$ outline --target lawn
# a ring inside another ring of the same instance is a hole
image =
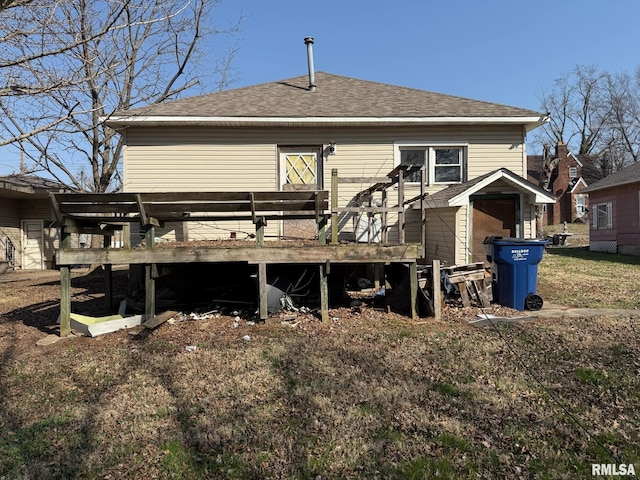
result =
[[[274,323],[251,326],[225,315],[166,323],[145,337],[119,332],[96,338],[67,338],[47,347],[25,348],[25,342],[48,329],[30,318],[50,316],[56,307],[47,297],[58,293],[56,282],[26,284],[0,284],[0,298],[8,298],[20,288],[38,288],[38,305],[9,310],[0,301],[0,428],[0,478],[198,479],[203,478],[258,479],[269,478],[528,479],[591,478],[591,464],[632,464],[640,471],[640,359],[640,315],[542,318],[517,324],[478,328],[468,326],[464,313],[416,324],[403,317],[366,308],[358,315],[332,309],[329,323],[302,317],[295,327]],[[638,306],[637,278],[638,258],[612,255],[595,257],[580,249],[559,248],[548,251],[539,267],[539,291],[546,301],[579,306]],[[76,298],[92,301],[95,297],[80,277],[74,280]]]

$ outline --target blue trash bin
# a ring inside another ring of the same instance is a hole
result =
[[[492,288],[494,302],[518,310],[541,310],[543,303],[542,298],[536,294],[538,264],[542,259],[547,240],[533,239],[523,239],[507,237],[486,237],[484,241],[487,258],[491,264],[492,272]]]

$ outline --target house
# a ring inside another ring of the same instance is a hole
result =
[[[570,223],[587,221],[587,212],[589,208],[588,196],[581,191],[592,183],[603,177],[595,165],[592,157],[584,154],[577,155],[570,152],[566,144],[562,142],[558,142],[555,148],[555,154],[551,160],[554,164],[549,180],[548,191],[555,195],[557,202],[544,206],[543,225],[557,225],[566,222]],[[527,161],[527,175],[529,180],[543,187],[543,155],[529,155]]]
[[[65,186],[58,182],[32,175],[10,175],[0,177],[0,272],[12,269],[47,269],[53,267],[53,252],[57,245],[57,230],[54,225],[54,217],[49,197],[49,192],[65,191]]]
[[[589,195],[590,211],[590,229],[589,250],[594,251],[640,255],[640,163],[635,163],[602,179],[584,189],[583,193]]]
[[[331,190],[332,171],[340,177],[379,178],[399,166],[423,166],[424,186],[418,171],[405,178],[406,202],[404,214],[393,217],[406,228],[406,242],[423,242],[425,260],[439,259],[446,264],[463,264],[486,259],[482,240],[489,235],[533,238],[536,231],[535,205],[554,202],[556,197],[527,180],[526,133],[546,122],[546,116],[530,110],[330,74],[310,71],[307,75],[114,113],[106,122],[124,136],[123,192],[273,191],[305,188]],[[188,238],[240,238],[251,229],[239,222],[204,222],[189,227]],[[370,183],[344,182],[336,194],[341,207],[383,203],[376,195],[362,197]],[[341,240],[359,239],[358,228],[363,220],[356,211],[342,214],[337,223]],[[283,234],[283,222],[270,222],[265,235],[276,237]],[[184,238],[185,232],[168,229],[160,233],[166,239]],[[390,229],[388,242],[399,241],[394,231]],[[375,234],[366,240],[380,241]],[[423,197],[423,207],[414,200]]]

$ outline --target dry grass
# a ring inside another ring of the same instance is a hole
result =
[[[32,292],[17,305],[0,304],[0,428],[0,478],[198,479],[203,478],[403,478],[587,478],[592,463],[634,463],[640,470],[640,398],[638,317],[554,318],[508,326],[471,328],[459,312],[442,321],[416,325],[405,318],[368,309],[355,316],[342,309],[331,311],[331,321],[324,324],[306,316],[293,328],[279,324],[233,327],[233,317],[166,323],[145,338],[119,332],[101,337],[66,339],[48,347],[33,347],[33,341],[54,329],[57,287],[54,276],[48,281],[29,280],[0,284],[0,299],[15,291]],[[99,300],[95,279],[74,279],[75,304],[87,306]],[[547,291],[547,271],[557,256],[548,254],[540,266],[540,291]],[[582,271],[596,270],[590,259],[573,259],[570,264]],[[192,353],[185,350],[187,345],[198,346]]]
[[[591,252],[584,248],[570,248],[560,247],[547,249],[543,260],[539,265],[539,286],[538,291],[545,300],[557,304],[582,308],[615,308],[636,309],[640,307],[640,257]]]

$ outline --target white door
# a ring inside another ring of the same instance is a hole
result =
[[[26,220],[22,222],[22,269],[43,269],[43,224],[42,220]]]

